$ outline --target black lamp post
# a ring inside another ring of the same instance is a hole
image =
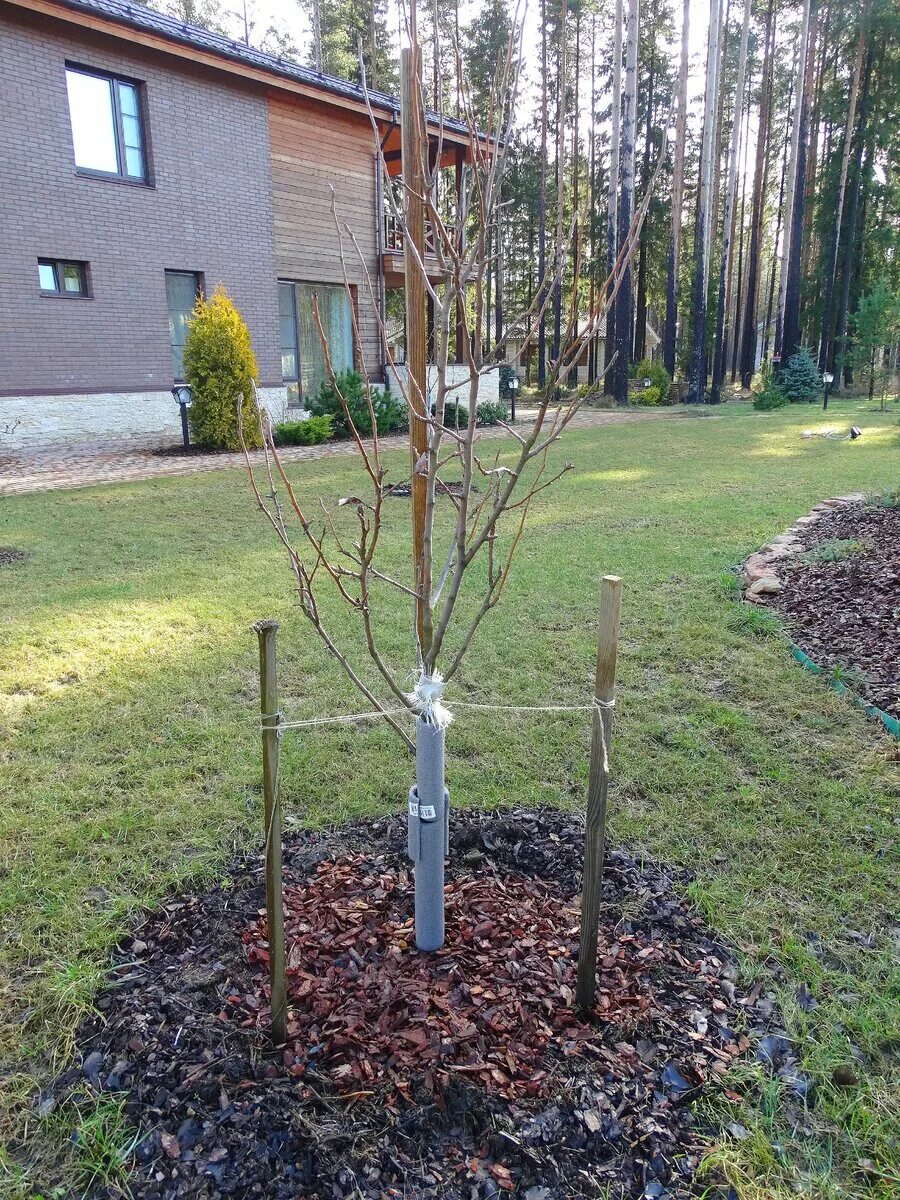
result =
[[[513,372],[508,384],[510,395],[510,419],[513,424],[516,420],[516,398],[520,383],[517,375]]]
[[[824,371],[822,376],[824,387],[823,410],[827,410],[829,397],[830,387],[834,379],[834,375],[828,371]]]
[[[192,398],[192,391],[189,385],[175,385],[171,390],[174,398],[179,405],[182,429],[183,443],[186,448],[190,446],[190,437],[187,411],[190,406]]]

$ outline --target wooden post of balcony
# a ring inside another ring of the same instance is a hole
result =
[[[462,254],[465,247],[465,236],[464,223],[461,218],[464,199],[464,171],[465,151],[462,146],[457,146],[455,162],[455,185],[457,212],[457,247],[458,253]],[[465,344],[466,334],[464,300],[464,296],[458,295],[456,302],[455,357],[456,363],[463,363],[465,356]]]
[[[420,593],[416,602],[416,625],[420,654],[426,653],[424,599],[421,591],[425,525],[426,475],[415,468],[427,450],[428,426],[424,419],[427,390],[427,323],[425,277],[419,263],[424,264],[425,251],[424,162],[425,131],[421,83],[421,50],[414,37],[412,46],[401,51],[401,109],[402,169],[405,197],[405,274],[406,352],[409,396],[412,409],[410,424],[410,441],[412,472],[411,485],[413,552],[416,587]]]

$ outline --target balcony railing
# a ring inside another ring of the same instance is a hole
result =
[[[383,249],[385,253],[404,253],[404,240],[402,222],[395,214],[389,211],[385,211],[383,225]],[[434,256],[436,252],[434,230],[431,224],[426,217],[425,228],[425,256]]]

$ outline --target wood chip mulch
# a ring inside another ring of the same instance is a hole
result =
[[[80,1032],[81,1065],[61,1078],[52,1103],[81,1106],[106,1093],[124,1094],[126,1117],[139,1132],[130,1191],[136,1200],[312,1197],[330,1200],[496,1200],[512,1196],[527,1200],[672,1200],[691,1196],[734,1197],[697,1171],[708,1140],[690,1109],[695,1097],[728,1089],[723,1077],[739,1055],[764,1047],[773,1071],[796,1073],[796,1059],[787,1040],[771,1031],[772,1004],[757,985],[745,993],[729,952],[680,898],[689,878],[617,850],[610,853],[604,883],[596,1012],[583,1020],[572,1012],[583,828],[576,815],[551,809],[453,814],[447,900],[447,945],[436,955],[419,955],[412,940],[412,888],[403,818],[358,823],[333,832],[292,834],[284,850],[291,996],[289,1045],[273,1052],[262,1030],[268,997],[260,857],[238,859],[221,886],[171,897],[122,944],[96,1019]],[[118,1197],[116,1190],[94,1187],[93,1197]]]
[[[785,616],[794,640],[819,666],[841,669],[853,691],[892,716],[900,717],[900,507],[861,504],[846,505],[820,516],[804,536],[805,553],[785,562],[781,590],[770,603]],[[827,550],[829,543],[860,543],[857,549],[835,561],[813,561],[806,557],[812,550]]]
[[[320,864],[308,886],[285,889],[286,931],[291,1018],[285,1064],[298,1077],[311,1062],[328,1074],[339,1091],[366,1089],[383,1080],[408,1100],[412,1075],[422,1072],[424,1085],[439,1098],[457,1073],[508,1099],[549,1094],[556,1083],[543,1064],[549,1045],[564,1056],[588,1053],[615,1066],[616,1056],[603,1048],[602,1032],[578,1019],[573,1008],[579,925],[579,906],[561,901],[557,891],[541,881],[502,876],[484,868],[450,882],[446,894],[447,941],[434,956],[415,953],[413,920],[414,884],[411,870],[358,854]],[[597,1014],[625,1030],[652,1005],[651,967],[666,957],[664,947],[639,933],[624,933],[600,948]],[[269,965],[264,918],[245,932],[249,962]],[[255,993],[228,998],[237,1006],[246,1003],[257,1014],[266,976],[259,976]]]

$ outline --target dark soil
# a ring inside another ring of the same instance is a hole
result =
[[[211,456],[234,453],[234,451],[222,449],[213,449],[194,444],[186,446],[182,443],[153,448],[150,452],[155,456],[169,458]]]
[[[463,495],[463,481],[446,481],[439,479],[436,482],[436,496],[447,495],[458,497]],[[384,486],[384,496],[409,499],[411,495],[411,489],[409,483],[399,483],[394,486]],[[473,486],[472,491],[477,492],[478,488]]]
[[[597,1009],[582,1020],[571,1009],[583,829],[575,816],[551,809],[453,815],[448,892],[448,943],[438,955],[420,956],[411,943],[411,888],[403,818],[356,824],[330,834],[297,833],[285,847],[285,876],[290,994],[289,1045],[272,1052],[265,1037],[267,995],[261,860],[256,856],[233,863],[224,883],[203,893],[177,895],[151,914],[120,949],[109,990],[98,998],[100,1018],[80,1031],[81,1065],[61,1080],[56,1099],[124,1092],[128,1119],[141,1132],[131,1189],[136,1200],[231,1197],[478,1200],[513,1195],[529,1200],[573,1200],[577,1197],[672,1198],[702,1194],[694,1177],[706,1142],[690,1113],[693,1098],[722,1088],[721,1077],[773,1014],[759,984],[743,994],[729,952],[679,898],[688,878],[619,851],[610,853],[604,880]],[[771,1032],[756,1043],[757,1054],[804,1093],[788,1040]],[[730,1195],[712,1186],[706,1197]]]
[[[844,506],[822,515],[804,534],[805,552],[785,564],[782,589],[773,599],[771,604],[785,616],[795,642],[820,666],[842,670],[846,684],[870,703],[900,718],[900,508],[860,504]],[[836,553],[846,555],[835,561],[812,561],[817,553],[827,555],[833,542],[859,542],[858,547],[832,547]]]
[[[24,562],[27,558],[26,552],[13,547],[4,546],[0,546],[0,568],[5,567],[18,565]]]

